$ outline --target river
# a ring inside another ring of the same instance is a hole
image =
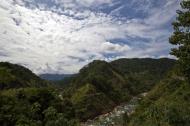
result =
[[[89,120],[82,124],[80,125],[83,126],[122,126],[123,122],[123,116],[126,112],[129,117],[134,111],[139,102],[140,98],[141,100],[143,96],[146,96],[146,93],[144,93],[142,94],[141,95],[137,97],[133,97],[129,102],[122,104],[116,107],[110,112],[106,114],[102,115],[99,116],[92,120]]]

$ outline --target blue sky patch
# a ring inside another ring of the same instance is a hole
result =
[[[128,58],[147,57],[156,58],[165,57],[174,58],[169,53],[172,46],[169,44],[168,39],[172,32],[171,22],[175,20],[176,14],[176,10],[179,9],[179,0],[7,0],[2,0],[0,4],[1,21],[0,28],[0,50],[2,50],[0,56],[0,61],[7,61],[24,65],[28,67],[35,73],[63,73],[68,74],[78,72],[81,67],[96,59],[105,60],[113,60],[124,57]]]

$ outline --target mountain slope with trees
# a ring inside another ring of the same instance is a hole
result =
[[[169,70],[171,70],[175,63],[175,60],[169,59],[121,59],[110,63],[103,61],[96,60],[82,68],[78,74],[73,78],[69,87],[65,89],[63,95],[70,98],[72,102],[77,108],[77,116],[82,120],[84,120],[95,117],[97,115],[108,112],[115,106],[121,103],[126,102],[133,96],[144,92],[152,88],[156,82],[159,82]]]
[[[48,82],[43,80],[33,73],[28,69],[22,66],[5,62],[1,62],[0,65],[0,121],[0,125],[3,126],[50,126],[54,125],[57,126],[61,125],[68,126],[77,126],[78,122],[75,116],[75,110],[71,102],[67,99],[62,99],[60,96],[59,91]]]
[[[122,58],[124,59],[119,59],[111,62],[111,65],[115,67],[118,71],[122,71],[121,72],[127,80],[129,86],[127,87],[129,88],[131,93],[134,95],[148,91],[156,84],[165,77],[168,72],[169,71],[170,71],[175,64],[176,62],[176,60],[164,58],[158,59],[154,59],[148,58],[140,59],[136,58],[132,59],[128,59]]]
[[[129,126],[149,126],[147,125],[156,126],[189,126],[190,122],[190,107],[189,109],[190,103],[190,86],[188,82],[184,80],[184,78],[180,76],[175,74],[176,75],[171,75],[158,84],[154,89],[149,92],[147,97],[141,101],[140,105],[139,106],[133,116],[129,124]]]
[[[96,117],[98,115],[109,112],[116,106],[124,102],[127,102],[131,97],[144,91],[137,87],[140,81],[144,82],[143,77],[141,81],[141,79],[135,80],[135,78],[129,80],[128,73],[122,72],[127,68],[120,69],[112,64],[107,62],[103,61],[96,60],[82,68],[78,74],[71,78],[69,85],[62,89],[58,89],[55,87],[49,86],[46,81],[42,80],[37,76],[27,69],[21,66],[8,63],[0,63],[0,76],[2,88],[0,95],[1,100],[0,103],[0,122],[3,126],[22,125],[26,125],[39,126],[43,125],[47,126],[56,125],[75,126],[79,124],[78,121],[85,121],[88,119]],[[175,60],[169,60],[169,59],[162,62],[165,67],[154,66],[155,69],[154,74],[164,74],[159,70],[164,69],[163,71],[171,69],[175,63]],[[135,61],[140,63],[133,64],[140,69],[136,74],[140,77],[144,71],[143,66],[139,61],[147,59],[135,59]],[[151,59],[159,64],[160,60]],[[143,86],[145,90],[148,85],[145,84],[140,86]],[[152,70],[152,67],[146,69],[148,72]],[[130,73],[132,73],[136,70],[129,69]],[[125,65],[119,62],[120,63],[120,67]],[[159,81],[160,77],[155,79]],[[139,90],[130,90],[136,88]],[[150,65],[150,63],[146,65]],[[160,69],[156,69],[159,67]]]
[[[111,111],[111,109],[119,103],[121,102],[121,99],[128,99],[129,97],[128,91],[126,87],[125,88],[126,84],[125,80],[121,74],[114,68],[108,63],[104,61],[94,61],[81,69],[78,75],[72,79],[71,84],[69,87],[64,93],[68,95],[69,93],[72,103],[76,106],[77,110],[76,113],[78,117],[82,120],[85,120],[89,118],[93,118],[98,115],[106,112]],[[124,95],[124,91],[125,89],[125,93]],[[122,89],[123,91],[120,90]]]
[[[177,63],[178,64],[169,75],[162,82],[155,86],[155,88],[149,92],[148,96],[143,100],[131,118],[127,126],[189,126],[190,124],[190,67],[190,12],[190,1],[186,0],[181,1],[181,10],[178,10],[177,13],[178,14],[175,22],[173,23],[174,31],[173,35],[170,38],[170,43],[178,46],[172,49],[171,53],[178,58]]]
[[[12,64],[7,62],[0,62],[0,90],[3,89],[17,88],[24,87],[40,87],[47,86],[48,83],[40,78],[31,71],[30,70],[26,68],[16,64]]]

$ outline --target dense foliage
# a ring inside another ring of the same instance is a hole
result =
[[[0,125],[3,126],[78,126],[80,121],[85,121],[98,115],[111,111],[113,107],[124,102],[126,102],[132,97],[151,90],[148,94],[140,103],[140,104],[130,118],[127,114],[124,114],[123,119],[124,125],[133,126],[190,126],[190,43],[190,1],[185,0],[181,2],[182,10],[177,12],[178,14],[176,22],[173,23],[174,29],[174,33],[170,39],[170,43],[178,46],[172,50],[172,54],[179,58],[177,66],[175,69],[171,70],[176,63],[175,60],[167,59],[152,59],[148,58],[144,59],[120,59],[110,63],[96,60],[81,69],[79,73],[70,79],[58,82],[59,84],[64,83],[70,84],[63,88],[65,89],[49,86],[48,82],[44,81],[27,69],[21,66],[12,64],[5,62],[0,62]]]
[[[174,32],[170,39],[170,43],[178,46],[172,50],[171,54],[175,55],[178,59],[178,64],[169,75],[169,76],[164,79],[160,84],[156,85],[154,89],[150,91],[148,95],[141,103],[131,118],[130,122],[126,125],[131,126],[189,126],[190,124],[190,67],[190,0],[183,0],[181,3],[182,10],[177,11],[178,15],[177,14],[177,19],[173,24]]]
[[[190,122],[190,107],[189,109],[190,103],[190,85],[185,81],[179,77],[173,76],[164,80],[153,89],[148,95],[141,103],[132,117],[129,126],[189,126]]]
[[[125,73],[124,74],[122,70],[128,69],[119,60],[115,62],[121,64],[116,66],[111,63],[108,63],[104,61],[95,61],[82,68],[79,73],[66,82],[70,84],[62,89],[50,86],[43,80],[34,74],[29,70],[21,66],[8,63],[0,63],[0,83],[1,87],[0,98],[0,124],[3,126],[10,126],[14,125],[21,126],[38,126],[42,125],[49,126],[55,125],[56,126],[63,125],[67,126],[78,125],[78,121],[85,121],[90,118],[93,118],[100,114],[108,112],[112,110],[114,106],[127,101],[133,96],[141,92],[139,86],[139,82],[144,80],[142,79],[146,76],[142,74],[145,70],[142,64],[138,61],[142,61],[139,59],[133,59],[138,63],[134,64],[137,66],[128,70],[131,74]],[[171,69],[175,62],[174,60],[167,60],[162,62],[166,66],[165,67],[155,66],[155,73],[162,74],[167,70]],[[142,78],[137,80],[131,76],[134,71],[136,67],[139,67],[139,72],[136,72],[136,76],[143,75]],[[151,69],[147,67],[146,70],[149,74]],[[159,60],[152,60],[159,64]],[[158,70],[163,69],[164,72],[158,72]],[[125,62],[127,67],[127,64],[131,62]],[[162,78],[158,78],[156,80],[158,81]],[[146,89],[146,85],[144,85],[144,89]],[[127,61],[129,59],[122,59]],[[123,69],[120,67],[123,66]],[[160,69],[156,69],[159,67]]]
[[[150,89],[154,86],[155,82],[159,82],[173,66],[175,64],[175,60],[167,59],[122,59],[109,63],[104,61],[100,61],[96,60],[86,66],[80,70],[79,74],[74,77],[71,82],[71,85],[65,89],[64,94],[63,92],[64,97],[69,97],[74,105],[77,109],[77,116],[82,120],[84,120],[95,117],[97,115],[108,112],[115,106],[123,102],[127,102],[132,96],[137,95],[146,91]]]
[[[73,104],[76,106],[77,110],[77,116],[82,120],[86,120],[86,119],[95,117],[95,116],[109,111],[115,106],[122,101],[120,100],[122,99],[126,99],[126,101],[129,97],[128,92],[125,86],[126,83],[125,80],[119,72],[108,63],[104,61],[94,61],[86,66],[80,70],[79,74],[74,78],[73,79],[71,83],[71,86],[66,89],[64,93],[64,95],[66,94],[71,96],[69,96]],[[125,95],[123,92],[125,89]]]
[[[172,50],[171,54],[175,55],[179,60],[177,61],[181,64],[180,65],[182,72],[184,75],[188,80],[190,83],[190,1],[188,0],[183,0],[181,3],[181,7],[182,9],[177,11],[177,15],[178,14],[175,22],[173,22],[174,32],[172,36],[170,38],[170,43],[178,46],[177,47],[177,48],[172,49]]]
[[[154,59],[148,58],[140,59],[134,58],[136,59],[119,59],[112,62],[111,63],[115,68],[122,72],[125,77],[127,80],[128,87],[131,93],[134,95],[148,91],[156,84],[162,79],[165,77],[169,70],[170,71],[174,65],[176,61],[171,59],[164,58],[158,59]]]
[[[67,100],[61,100],[57,93],[54,89],[46,88],[21,88],[19,89],[13,89],[5,90],[0,92],[0,122],[1,126],[54,126],[77,126],[78,124],[77,120],[74,120],[75,118],[74,110],[71,103]]]
[[[0,90],[5,89],[13,88],[28,87],[41,87],[46,86],[49,84],[46,81],[42,80],[37,76],[29,70],[21,66],[15,64],[11,64],[6,62],[0,62]]]

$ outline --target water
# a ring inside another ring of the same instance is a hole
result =
[[[97,117],[93,120],[89,120],[83,124],[81,125],[84,126],[122,126],[123,122],[123,116],[126,112],[128,114],[126,115],[131,115],[134,111],[137,105],[138,105],[138,101],[142,98],[140,97],[133,97],[129,102],[118,106],[113,109],[114,110],[106,114],[102,115],[101,115]]]

